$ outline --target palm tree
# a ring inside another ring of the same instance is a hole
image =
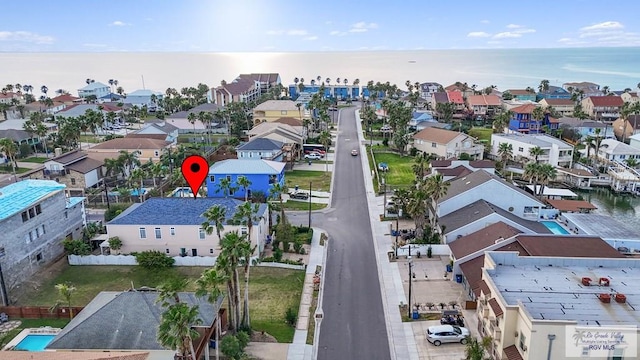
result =
[[[60,283],[55,285],[56,290],[57,290],[59,295],[62,299],[58,300],[52,307],[50,310],[53,311],[59,307],[63,301],[66,306],[69,312],[69,319],[72,319],[73,317],[72,299],[73,295],[76,290],[74,286],[68,283]]]
[[[424,153],[422,155],[418,155],[415,160],[415,163],[413,164],[412,169],[414,173],[419,181],[424,177],[425,168],[426,168],[428,164],[428,160]]]
[[[416,188],[412,189],[407,206],[407,212],[414,221],[416,232],[416,239],[422,239],[424,235],[425,224],[425,220],[428,214],[427,211],[428,205],[427,201],[429,197],[423,186],[421,181],[417,181]]]
[[[529,149],[529,155],[534,158],[535,163],[538,163],[538,158],[539,156],[544,154],[544,150],[543,150],[538,146],[536,146]]]
[[[219,298],[225,294],[220,290],[220,286],[228,282],[227,274],[220,270],[215,268],[211,268],[204,271],[196,281],[197,289],[195,293],[198,296],[206,296],[209,303],[216,304]],[[216,321],[217,325],[215,329],[216,335],[216,344],[218,344],[220,332],[219,314],[216,314]],[[218,346],[216,346],[216,358],[218,358]]]
[[[538,87],[539,92],[543,92],[549,90],[549,84],[550,84],[549,80],[545,79],[541,81],[539,86]]]
[[[205,217],[206,221],[202,223],[202,227],[205,232],[210,235],[215,231],[218,237],[219,243],[220,245],[222,241],[221,232],[224,231],[224,224],[226,220],[226,209],[220,205],[215,205],[205,211],[203,215]]]
[[[199,314],[197,305],[190,306],[185,303],[179,302],[169,306],[162,314],[157,333],[158,342],[163,346],[175,350],[180,359],[196,360],[196,354],[193,345],[193,339],[199,336],[198,332],[191,327],[195,325],[200,325],[202,321]]]
[[[218,193],[222,191],[225,197],[228,197],[236,192],[237,188],[233,186],[233,184],[230,178],[231,177],[224,177],[222,178],[221,178],[217,187],[218,188],[216,192]]]
[[[256,246],[251,247],[251,235],[254,222],[260,221],[261,217],[257,216],[259,209],[259,204],[253,204],[246,202],[245,203],[237,207],[234,217],[235,221],[243,225],[247,226],[247,240],[248,246],[242,247],[242,252],[244,256],[244,279],[245,281],[244,290],[243,313],[241,323],[243,327],[250,328],[249,299],[249,276],[251,261],[251,255],[255,252]]]
[[[540,107],[535,107],[537,108],[534,108],[531,115],[534,120],[538,123],[541,123],[545,116],[544,110]],[[540,131],[540,128],[538,128],[537,131]]]
[[[187,117],[188,122],[192,124],[193,126],[193,130],[195,134],[195,123],[197,120],[197,116],[194,112],[190,112]]]
[[[504,127],[505,129],[508,125],[512,115],[512,113],[509,109],[509,111],[505,111],[498,115],[493,121],[493,129],[494,133],[500,133],[504,132]]]
[[[541,187],[540,188],[540,197],[542,197],[544,192],[545,185],[549,184],[549,182],[557,178],[557,171],[556,167],[550,164],[541,164],[539,170],[539,178]]]
[[[15,178],[17,165],[16,156],[19,150],[17,146],[14,141],[8,138],[2,138],[0,141],[0,151],[4,153],[8,160],[11,164],[14,177]]]
[[[431,199],[431,203],[433,216],[431,218],[431,225],[432,229],[435,228],[436,222],[436,212],[437,208],[438,200],[447,194],[450,183],[446,181],[441,173],[436,173],[436,174],[428,178],[425,183],[425,189],[427,193]]]
[[[236,181],[237,185],[243,188],[244,193],[245,197],[245,202],[249,201],[248,200],[248,192],[249,188],[252,184],[252,182],[245,176],[239,176]]]
[[[277,182],[272,184],[269,190],[269,197],[278,199],[279,203],[279,206],[281,214],[280,217],[280,221],[286,222],[286,218],[285,216],[283,203],[282,196],[283,193],[286,192],[286,187]]]
[[[330,146],[332,142],[331,135],[328,131],[325,130],[320,134],[319,139],[320,143],[324,146],[327,152],[328,152]],[[328,163],[325,158],[325,172],[328,172]]]
[[[639,162],[637,159],[633,158],[627,158],[625,161],[626,165],[632,168],[634,168],[638,166]]]
[[[40,88],[41,91],[45,96],[46,99],[46,95],[48,91],[48,87],[44,85]]]
[[[524,179],[529,180],[529,182],[533,184],[533,194],[537,196],[539,178],[540,176],[540,164],[535,162],[533,163],[529,163],[525,165],[523,177]]]
[[[497,152],[500,157],[504,167],[505,166],[506,166],[511,159],[513,159],[513,145],[509,143],[500,143],[498,147],[498,152]]]
[[[486,352],[488,352],[491,347],[492,341],[492,337],[484,337],[480,340],[474,337],[470,336],[467,340],[465,347],[465,360],[489,360],[492,358],[490,356],[486,356]]]
[[[237,231],[225,233],[222,240],[222,250],[216,262],[217,265],[220,260],[220,269],[225,269],[231,280],[230,288],[232,291],[230,296],[233,298],[231,302],[232,303],[233,321],[231,326],[237,330],[237,328],[240,323],[240,284],[239,280],[238,267],[246,254],[247,248],[250,248],[250,243],[245,240],[244,236],[239,235]]]
[[[117,159],[122,165],[122,173],[125,178],[137,167],[141,166],[141,163],[138,157],[141,153],[140,151],[136,150],[130,153],[125,150],[120,150],[119,155]]]

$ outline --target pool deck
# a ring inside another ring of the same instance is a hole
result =
[[[63,329],[48,327],[42,327],[38,328],[31,328],[22,330],[19,334],[14,337],[1,351],[5,351],[12,350],[16,346],[29,335],[56,335]]]

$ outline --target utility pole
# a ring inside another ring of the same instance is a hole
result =
[[[397,208],[398,206],[396,203],[397,212],[396,221],[396,225],[395,244],[395,256],[396,260],[398,256],[398,245],[399,227],[399,223],[400,209]]]
[[[386,218],[387,199],[386,186],[386,176],[384,172],[383,172],[381,180],[382,180],[384,195],[383,214],[383,218]]]
[[[310,180],[309,187],[309,202],[308,221],[309,225],[308,228],[309,233],[311,230],[311,212],[312,204],[311,200],[312,188],[312,183]]]
[[[408,315],[411,320],[412,316],[411,302],[412,290],[412,261],[411,256],[408,257],[409,273],[409,279],[408,277],[409,282],[409,286],[408,303]]]

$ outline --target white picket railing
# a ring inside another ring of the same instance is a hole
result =
[[[88,255],[84,256],[74,255],[68,255],[68,261],[70,265],[76,265],[80,266],[85,265],[108,265],[131,266],[138,265],[135,256],[131,255]],[[183,257],[177,256],[172,258],[175,259],[174,266],[194,266],[211,267],[215,265],[217,257],[187,256]],[[262,262],[256,263],[257,257],[252,257],[252,264],[263,267],[270,267],[300,270],[304,270],[306,265],[298,265],[282,263],[268,262]]]

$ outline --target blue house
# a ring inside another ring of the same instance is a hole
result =
[[[370,98],[371,92],[367,87],[363,87],[362,90],[362,96],[366,99]],[[385,94],[384,91],[379,91],[378,94],[377,99],[383,99]]]
[[[544,114],[544,118],[539,120],[532,117],[533,111],[537,106],[534,104],[525,104],[511,109],[513,115],[509,122],[509,130],[516,132],[532,134],[544,133],[544,126],[547,126],[551,133],[559,128],[559,122],[556,120],[552,121],[547,113]]]
[[[547,90],[542,91],[537,93],[536,97],[536,101],[539,101],[543,99],[571,99],[571,93],[561,87],[553,86],[550,85]]]
[[[276,161],[281,161],[283,158],[283,142],[278,141],[267,138],[254,138],[236,148],[238,159],[260,160],[261,159]]]
[[[354,99],[359,97],[360,90],[358,86],[350,85],[328,85],[324,84],[324,98],[334,98],[340,100],[345,100],[350,98]],[[289,96],[293,99],[295,99],[303,93],[315,94],[320,91],[321,85],[311,84],[304,84],[301,92],[299,84],[291,84],[289,87]]]
[[[284,171],[285,169],[285,163],[267,160],[235,159],[229,159],[218,162],[210,166],[207,181],[207,191],[208,197],[225,197],[224,191],[220,187],[220,180],[225,178],[230,180],[231,184],[235,191],[230,196],[234,198],[244,198],[245,194],[244,189],[237,185],[238,178],[247,177],[251,183],[251,187],[247,190],[249,198],[252,191],[260,191],[269,196],[272,185],[277,183],[284,187],[285,181]]]

